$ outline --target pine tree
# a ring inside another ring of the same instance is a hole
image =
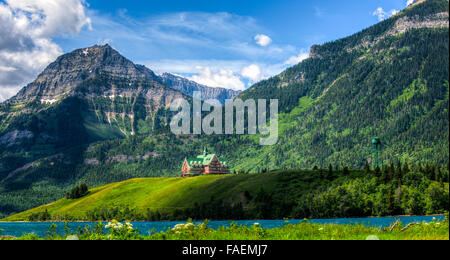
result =
[[[409,171],[409,166],[407,162],[405,162],[403,166],[402,172],[403,174],[407,174]]]
[[[388,167],[384,167],[382,172],[381,179],[383,183],[387,184],[389,180],[389,171]]]
[[[333,178],[333,168],[331,164],[329,164],[328,171],[326,175],[326,179],[331,181]]]
[[[349,168],[348,167],[344,167],[343,169],[343,173],[345,176],[349,175]]]
[[[442,180],[441,171],[440,172],[440,167],[435,167],[435,181],[437,181]]]
[[[365,168],[364,166],[365,172],[369,174],[371,172],[370,163],[369,165],[368,161],[365,162]]]
[[[375,177],[380,177],[381,175],[381,170],[379,166],[376,166],[375,171],[374,169],[374,173]]]
[[[392,213],[393,209],[393,198],[391,189],[389,189],[387,197],[387,202],[386,206],[387,212],[389,215]]]

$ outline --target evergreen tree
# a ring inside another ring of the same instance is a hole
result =
[[[408,162],[405,162],[403,166],[402,172],[403,174],[407,174],[409,171],[409,167]]]
[[[371,171],[370,165],[368,161],[366,161],[364,168],[366,173],[369,174]]]
[[[345,176],[349,175],[350,171],[349,173],[349,168],[348,167],[344,167],[343,169],[343,173]]]
[[[375,170],[374,171],[374,176],[378,178],[379,177],[381,177],[381,170],[379,166],[376,166]]]

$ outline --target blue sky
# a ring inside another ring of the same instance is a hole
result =
[[[0,41],[0,101],[13,94],[23,84],[30,81],[50,62],[59,55],[77,49],[99,44],[108,43],[135,63],[143,64],[158,73],[167,72],[181,75],[204,84],[216,87],[223,87],[243,90],[258,81],[277,74],[307,57],[311,45],[318,44],[348,36],[372,25],[406,7],[407,0],[313,0],[260,0],[192,1],[170,0],[163,1],[113,0],[0,0],[0,21],[7,26],[0,26],[0,36],[12,35],[10,40],[3,40],[31,47],[22,51],[9,49]],[[17,56],[23,57],[23,61],[2,59],[2,52],[13,53]],[[37,60],[32,60],[36,53],[42,56]],[[34,44],[24,45],[28,41]]]

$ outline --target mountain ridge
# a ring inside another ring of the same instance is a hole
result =
[[[50,63],[44,71],[31,83],[25,87],[15,96],[10,99],[10,102],[18,103],[29,102],[33,98],[41,98],[40,102],[53,101],[66,95],[70,95],[79,84],[88,79],[91,79],[100,73],[108,74],[113,77],[121,77],[141,81],[143,80],[154,81],[155,76],[152,71],[142,69],[124,57],[110,46],[107,44],[103,46],[96,45],[91,47],[78,49],[66,54],[60,56],[54,62]]]
[[[279,143],[275,149],[266,148],[258,149],[247,145],[249,159],[241,160],[237,167],[256,169],[252,166],[261,163],[262,167],[287,168],[319,165],[352,164],[361,166],[367,161],[371,161],[373,150],[370,146],[370,140],[377,136],[381,137],[384,143],[382,156],[384,161],[425,161],[430,158],[443,164],[448,163],[448,91],[448,65],[448,0],[427,0],[408,7],[392,17],[353,35],[322,45],[314,45],[311,50],[311,57],[276,76],[258,83],[248,90],[240,94],[241,99],[276,98],[280,100],[280,112],[287,114],[281,117],[282,132]],[[280,154],[278,159],[270,154]],[[242,157],[241,151],[237,156]]]
[[[186,78],[168,73],[163,73],[160,77],[144,65],[135,64],[120,54],[117,50],[113,49],[110,45],[107,44],[102,46],[96,45],[90,47],[78,49],[62,55],[46,67],[43,72],[39,74],[35,80],[20,90],[16,95],[2,103],[8,103],[17,104],[29,102],[33,99],[37,99],[42,103],[52,104],[62,98],[73,94],[76,87],[84,81],[94,78],[99,74],[105,74],[111,77],[125,78],[131,81],[146,81],[156,84],[158,83],[192,97],[194,91],[200,91],[205,99],[219,99],[222,103],[227,99],[232,99],[237,96],[240,92],[222,88],[214,88],[199,84]]]
[[[183,77],[175,75],[168,73],[163,73],[162,75],[158,76],[161,82],[166,85],[185,94],[192,96],[192,93],[196,91],[200,92],[202,95],[202,100],[215,99],[220,100],[221,104],[225,104],[227,100],[231,100],[238,96],[242,92],[229,89],[209,87],[189,80]]]

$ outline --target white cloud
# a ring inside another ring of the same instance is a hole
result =
[[[220,60],[212,59],[198,60],[194,59],[190,60],[188,59],[184,60],[180,59],[165,59],[161,60],[154,60],[139,62],[158,73],[162,73],[167,72],[175,74],[190,75],[199,73],[198,67],[209,67],[212,71],[217,71],[221,69],[230,70],[236,72],[241,71],[243,67],[248,66],[250,62],[243,60]]]
[[[7,5],[22,19],[25,19],[24,24],[29,29],[34,29],[30,33],[35,36],[42,37],[51,37],[59,35],[74,34],[78,33],[84,26],[91,26],[90,18],[86,17],[85,10],[85,0],[19,0],[6,0]]]
[[[233,71],[229,70],[221,69],[217,71],[212,71],[210,67],[196,67],[200,74],[190,77],[189,79],[198,83],[201,84],[212,87],[219,87],[231,89],[236,90],[245,90],[245,85],[238,76],[233,73]]]
[[[272,43],[272,39],[268,36],[263,34],[259,34],[254,37],[254,38],[257,44],[263,47],[267,46]]]
[[[416,2],[416,0],[407,0],[407,2],[406,6],[408,7]]]
[[[241,89],[241,84],[242,82],[246,88],[259,81],[280,73],[289,66],[289,64],[281,63],[266,63],[262,62],[254,63],[244,60],[156,60],[152,61],[140,62],[149,68],[160,74],[167,72],[180,75],[195,81],[202,81],[198,83],[215,87],[222,87],[226,88],[229,84],[226,84],[212,83],[203,79],[211,78],[210,74],[205,72],[207,67],[212,74],[216,74],[221,71],[230,71],[234,78],[239,78],[241,83],[239,83],[236,79],[234,85],[230,84],[235,90],[236,86]]]
[[[309,57],[309,52],[303,49],[298,54],[279,62],[258,62],[256,63],[246,60],[180,60],[176,59],[152,60],[140,62],[157,73],[161,74],[167,72],[177,74],[202,84],[213,87],[221,87],[228,88],[229,86],[233,89],[242,89],[242,84],[247,88],[260,81],[280,73],[289,67],[297,64]],[[219,82],[217,74],[221,76],[227,76],[233,79]],[[224,83],[225,82],[232,82],[232,84]],[[219,73],[221,72],[229,72],[227,73]]]
[[[0,89],[0,102],[6,100],[17,93],[21,88],[22,87],[12,86],[3,85]]]
[[[288,59],[285,63],[287,65],[295,65],[301,62],[309,57],[309,52],[302,50],[297,56],[293,56]]]
[[[382,21],[392,16],[393,15],[397,14],[400,11],[393,9],[389,11],[385,11],[382,7],[378,7],[372,14],[373,16],[377,16],[379,21]]]
[[[91,22],[85,13],[86,4],[84,0],[6,0],[0,4],[0,102],[12,96],[23,86],[34,79],[45,67],[57,57],[62,54],[62,50],[57,44],[53,42],[52,38],[62,36],[76,35],[84,26],[91,28]]]
[[[9,72],[18,70],[16,68],[12,67],[0,66],[0,71]]]
[[[252,83],[255,83],[259,81],[263,78],[262,75],[261,70],[259,66],[254,64],[250,64],[252,65],[243,68],[241,72],[241,75],[244,77],[248,78],[254,82]]]

